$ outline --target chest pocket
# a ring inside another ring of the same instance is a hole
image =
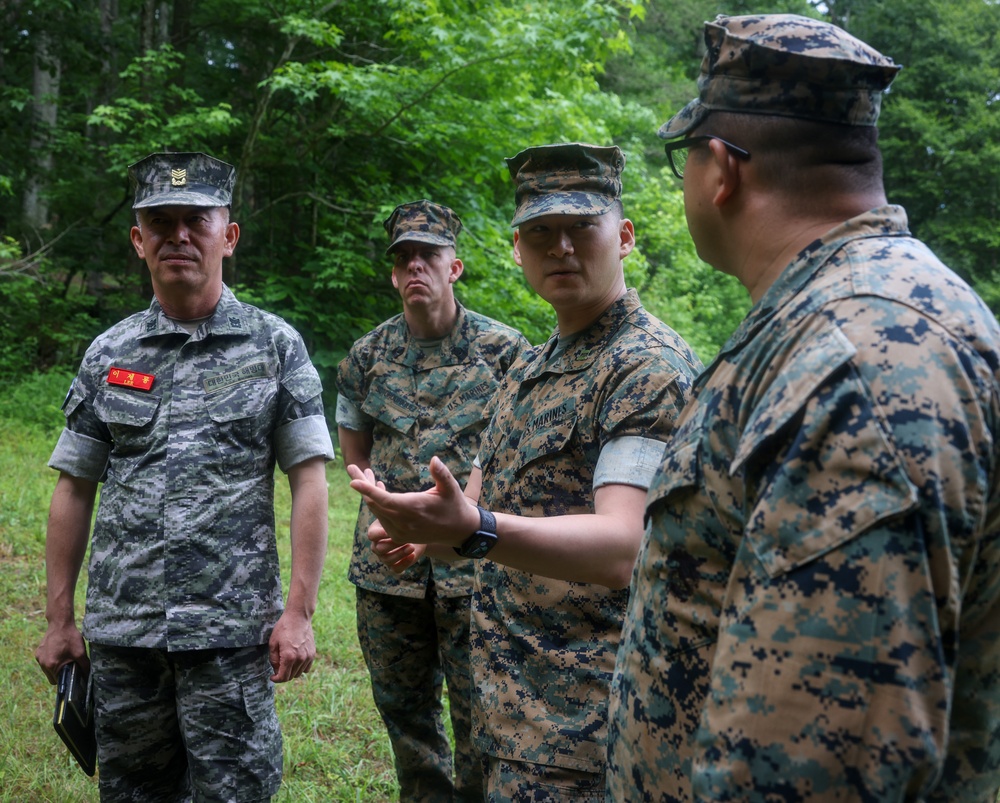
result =
[[[112,387],[104,387],[99,390],[95,397],[94,404],[95,414],[110,430],[116,448],[127,448],[135,445],[132,441],[149,427],[155,416],[161,400],[155,396],[131,390],[122,390]],[[75,406],[72,400],[67,400],[67,405]]]
[[[111,458],[108,464],[108,482],[125,482],[140,464],[147,452],[153,445],[153,431],[155,418],[160,405],[159,397],[140,392],[112,387],[102,387],[95,396],[93,405],[95,415],[108,429],[112,442]],[[73,405],[73,400],[69,399],[66,404]]]
[[[409,440],[415,437],[417,419],[415,411],[406,409],[393,400],[394,393],[386,393],[381,384],[377,383],[372,385],[361,407],[362,411],[375,420],[375,432],[371,458],[373,467],[386,467],[396,463]]]
[[[405,408],[393,400],[393,394],[387,394],[380,386],[372,386],[362,405],[362,411],[382,425],[403,435],[411,435],[417,419],[415,412]]]
[[[236,421],[259,418],[267,409],[269,402],[275,397],[276,391],[273,381],[267,379],[243,382],[223,391],[208,395],[205,400],[210,418],[216,423],[222,424]]]
[[[266,469],[270,456],[270,430],[277,399],[277,391],[274,381],[269,379],[260,379],[240,383],[205,397],[206,409],[213,424],[212,431],[221,460],[222,473],[233,480],[245,479]]]
[[[576,413],[572,412],[555,421],[547,422],[545,426],[535,429],[521,438],[514,456],[513,466],[516,473],[522,473],[530,468],[533,464],[559,459],[571,449],[577,418]]]
[[[522,435],[510,458],[511,488],[523,515],[561,515],[581,512],[584,507],[590,507],[596,456],[591,460],[587,459],[577,436],[578,418],[576,410],[567,410],[559,417]],[[502,473],[507,469],[497,461],[496,470]]]

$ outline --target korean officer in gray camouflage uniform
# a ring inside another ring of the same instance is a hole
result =
[[[616,147],[563,143],[526,149],[507,162],[516,190],[514,257],[532,288],[555,309],[559,329],[545,344],[527,351],[502,381],[465,495],[443,461],[435,458],[430,467],[436,486],[434,494],[387,494],[374,485],[375,476],[352,468],[352,486],[366,497],[381,521],[369,532],[378,554],[399,567],[426,551],[443,556],[458,552],[478,558],[473,606],[472,659],[476,685],[474,720],[476,745],[487,758],[488,801],[604,801],[608,694],[634,562],[643,531],[642,516],[645,493],[701,364],[677,334],[644,310],[635,291],[626,288],[622,263],[636,242],[632,223],[624,217],[620,198],[624,154]]]
[[[203,153],[154,154],[131,166],[137,222],[130,239],[150,271],[155,296],[148,310],[132,315],[98,337],[89,348],[64,404],[66,424],[48,464],[60,472],[50,507],[46,552],[48,630],[35,655],[50,682],[69,660],[90,668],[95,700],[101,801],[266,801],[279,790],[283,751],[272,686],[308,672],[316,652],[311,624],[326,547],[328,505],[324,463],[333,457],[317,373],[297,332],[280,318],[238,301],[222,281],[222,264],[238,244],[239,228],[229,217],[235,169]],[[292,560],[288,599],[284,604],[277,557],[273,499],[275,464],[288,475],[292,498],[291,529]],[[102,488],[92,535],[86,607],[81,633],[75,622],[73,594],[87,545],[97,486]]]
[[[454,286],[465,268],[455,251],[462,223],[452,209],[424,199],[399,205],[383,224],[390,240],[387,253],[393,260],[391,279],[401,298],[403,310],[358,340],[338,368],[338,435],[345,463],[372,469],[392,491],[419,491],[432,484],[426,465],[435,454],[465,469],[459,478],[465,482],[485,424],[484,409],[513,360],[529,344],[516,330],[467,309],[455,299]],[[482,802],[482,770],[471,744],[469,627],[473,572],[472,560],[454,562],[425,558],[397,577],[373,555],[366,533],[374,518],[362,501],[357,522],[349,578],[356,586],[359,642],[370,673],[374,699],[391,738],[401,799],[410,803]],[[450,715],[455,739],[454,759],[442,718],[442,680],[447,679]]]
[[[892,61],[835,26],[795,15],[720,17],[707,25],[698,97],[661,128],[673,166],[682,175],[688,225],[701,258],[744,283],[755,306],[698,382],[648,496],[649,534],[641,550],[612,695],[610,801],[887,801],[994,802],[1000,778],[1000,326],[978,296],[908,231],[906,213],[886,201],[875,125],[883,94],[899,68]]]

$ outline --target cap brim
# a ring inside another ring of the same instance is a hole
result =
[[[516,210],[510,225],[516,227],[531,219],[552,214],[582,216],[597,216],[605,214],[612,208],[616,199],[598,193],[576,192],[553,192],[532,197]]]
[[[215,196],[193,191],[172,191],[151,195],[132,205],[134,209],[164,206],[222,207],[230,204]]]
[[[663,124],[658,131],[658,137],[665,139],[673,139],[688,133],[703,121],[710,111],[696,98],[690,102],[680,111]]]
[[[392,253],[396,246],[404,242],[416,242],[445,247],[455,247],[456,243],[443,236],[425,232],[407,232],[394,240],[387,248],[385,253],[388,255]]]

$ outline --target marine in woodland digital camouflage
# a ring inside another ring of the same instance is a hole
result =
[[[412,338],[402,313],[392,317],[358,340],[338,368],[337,391],[374,420],[371,468],[390,491],[418,491],[434,485],[427,467],[432,456],[439,456],[464,486],[479,447],[480,434],[487,423],[484,410],[501,379],[528,342],[517,331],[487,317],[458,306],[457,323],[438,347],[425,350]],[[400,575],[395,574],[372,553],[366,532],[374,518],[362,500],[360,504],[349,574],[350,581],[361,588],[422,599],[432,577],[437,596],[469,595],[472,591],[472,561],[435,561],[426,557]]]
[[[706,48],[698,81],[699,95],[661,127],[659,136],[666,139],[676,138],[694,129],[713,111],[766,114],[869,127],[877,123],[882,95],[901,67],[856,38],[828,23],[795,15],[773,15],[719,16],[714,23],[706,23],[704,33]]]
[[[602,216],[611,209],[622,193],[621,175],[625,165],[625,156],[618,146],[598,146],[581,143],[560,143],[528,148],[505,160],[511,178],[515,185],[515,213],[510,226],[516,227],[530,219],[548,214]]]
[[[668,441],[701,364],[676,333],[642,309],[636,291],[629,291],[555,357],[558,335],[528,352],[509,372],[495,398],[496,411],[479,447],[483,483],[479,503],[493,511],[531,517],[594,513],[594,474],[601,449],[612,439],[630,436]],[[477,746],[483,753],[504,759],[552,765],[593,773],[604,773],[608,694],[628,593],[593,584],[565,582],[530,574],[485,559],[477,562],[476,590],[473,599],[472,662],[478,694],[474,706],[474,730]]]
[[[230,650],[197,650],[170,654],[157,650],[144,650],[139,661],[135,650],[92,644],[91,649],[94,683],[93,691],[98,731],[101,799],[111,800],[228,800],[269,801],[279,790],[282,777],[282,737],[275,707],[275,687],[268,677],[273,673],[266,644]],[[151,699],[150,690],[160,687],[163,676],[175,676],[178,685],[199,690],[182,701],[184,715],[176,716],[174,697]]]
[[[993,802],[1000,784],[1000,367],[1000,325],[971,289],[907,232],[904,210],[888,205],[852,219],[815,242],[787,267],[700,378],[648,496],[649,533],[640,554],[612,695],[609,800],[624,801],[835,800]]]
[[[396,207],[391,215],[382,223],[390,239],[390,244],[386,250],[386,254],[391,254],[400,242],[408,241],[455,248],[458,236],[463,227],[460,219],[450,208],[437,204],[425,199],[400,205]]]
[[[283,608],[275,539],[272,473],[276,462],[283,471],[312,456],[334,457],[323,410],[320,379],[297,332],[280,318],[239,302],[226,287],[214,314],[192,336],[165,316],[158,302],[112,327],[92,343],[64,403],[67,424],[48,464],[53,468],[103,484],[92,537],[84,633],[86,640],[112,645],[187,650],[247,646],[266,642]]]
[[[134,193],[133,209],[171,205],[187,205],[201,207],[231,207],[235,175],[235,167],[203,153],[153,153],[128,167],[128,174]]]
[[[357,589],[358,640],[370,675],[372,694],[391,739],[401,799],[415,802],[445,799],[458,803],[482,801],[483,767],[471,744],[471,700],[473,693],[469,659],[469,595],[419,599]],[[444,679],[447,683],[454,750],[444,723],[441,704]]]

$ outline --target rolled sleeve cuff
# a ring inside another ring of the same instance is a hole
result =
[[[655,473],[663,459],[666,444],[658,440],[634,436],[625,436],[609,441],[601,451],[595,470],[593,486],[595,490],[605,485],[619,484],[648,489]]]
[[[327,460],[334,460],[335,454],[325,416],[317,415],[293,420],[283,426],[275,432],[275,453],[279,468],[286,473],[290,468],[307,459],[322,456]]]
[[[374,419],[366,414],[348,398],[339,394],[337,398],[335,416],[337,425],[348,429],[358,431],[368,431],[373,429]]]
[[[72,431],[64,428],[48,463],[50,467],[79,478],[99,482],[104,480],[111,448],[110,444]]]

